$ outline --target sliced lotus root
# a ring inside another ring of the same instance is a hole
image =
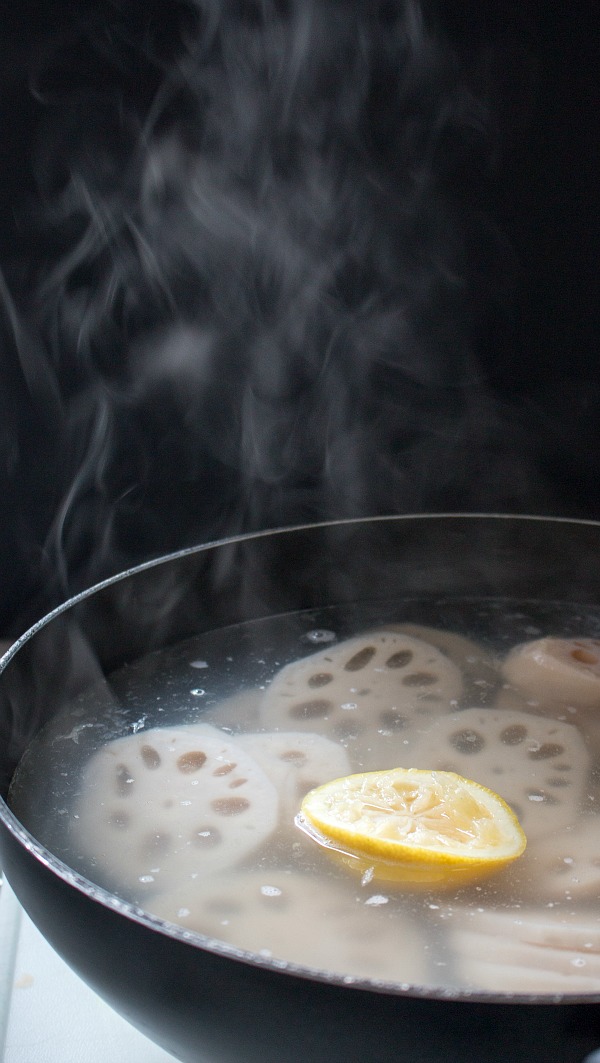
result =
[[[600,712],[600,640],[588,638],[576,639],[565,639],[548,637],[523,644],[514,648],[507,656],[503,668],[505,679],[528,696],[542,703],[562,703]]]
[[[594,713],[583,707],[557,702],[542,701],[527,695],[510,684],[504,684],[497,692],[492,703],[495,709],[519,711],[543,716],[547,719],[553,719],[575,726],[582,736],[588,750],[597,763],[596,769],[592,768],[592,774],[596,777],[592,788],[597,791],[596,798],[590,799],[592,808],[595,801],[600,812],[600,712]]]
[[[585,899],[596,900],[600,897],[600,816],[587,816],[574,825],[540,840],[524,863],[523,870],[524,885],[536,898],[542,896],[555,900]]]
[[[350,774],[351,767],[346,750],[339,744],[317,734],[302,732],[268,732],[270,733],[241,735],[236,738],[237,743],[250,754],[266,773],[276,787],[280,801],[281,819],[292,827],[302,799],[309,790],[327,781]]]
[[[470,955],[464,958],[460,966],[460,972],[466,988],[474,992],[505,993],[525,995],[578,995],[597,994],[600,990],[600,974],[596,972],[588,974],[575,968],[567,973],[544,969],[534,966],[528,966],[530,955],[527,949],[523,949],[516,959],[514,964],[489,961],[483,958],[483,951],[478,955]],[[580,962],[580,957],[572,955],[572,964]],[[482,950],[486,948],[488,942],[482,941],[478,944]]]
[[[275,787],[251,756],[224,733],[206,724],[143,731],[108,743],[91,758],[84,770],[74,828],[76,841],[98,871],[104,873],[115,887],[139,893],[217,871],[237,863],[270,835],[278,821],[278,799]]]
[[[538,908],[519,908],[515,910],[470,907],[453,909],[453,924],[456,928],[500,938],[504,937],[521,942],[546,948],[596,954],[600,954],[600,913],[596,911],[576,914],[556,907],[542,909]]]
[[[472,988],[513,993],[575,993],[596,992],[600,991],[600,917],[588,914],[578,916],[553,910],[484,911],[472,909],[461,914],[455,911],[448,941],[454,952],[458,977]]]
[[[491,702],[500,678],[500,672],[492,655],[476,642],[454,632],[417,624],[391,624],[390,629],[424,641],[436,647],[458,666],[463,676],[464,686],[461,701],[465,706],[484,706]]]
[[[407,766],[452,771],[485,785],[500,795],[514,809],[529,840],[569,825],[575,820],[584,795],[589,767],[589,758],[583,739],[576,728],[563,722],[517,711],[473,708],[442,717],[433,723],[430,732],[409,749]]]
[[[462,678],[458,667],[433,646],[410,636],[387,630],[378,630],[340,643],[288,665],[275,675],[265,694],[261,708],[261,723],[268,729],[318,732],[330,738],[355,747],[358,767],[394,767],[412,732],[429,725],[432,718],[455,707],[462,692]]]
[[[145,903],[148,910],[163,919],[228,943],[239,949],[300,965],[349,976],[418,983],[427,981],[426,944],[414,919],[389,910],[384,898],[374,892],[358,898],[353,892],[342,893],[331,883],[294,872],[268,870],[218,876],[154,896]]]

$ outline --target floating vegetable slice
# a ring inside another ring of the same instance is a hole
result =
[[[99,872],[103,871],[115,886],[142,893],[181,880],[232,866],[268,837],[278,822],[278,799],[276,789],[251,756],[221,731],[206,724],[173,728],[156,728],[110,742],[91,758],[85,769],[80,802],[73,823],[75,840]]]
[[[239,735],[236,740],[237,744],[251,755],[275,785],[279,796],[282,821],[287,822],[292,826],[299,802],[310,789],[332,778],[348,773],[350,769],[348,754],[340,744],[317,734],[302,732],[268,732],[270,733]]]
[[[461,965],[460,970],[466,985],[472,993],[477,991],[496,994],[539,995],[581,995],[596,994],[600,992],[600,978],[597,973],[587,974],[574,968],[568,974],[550,969],[543,969],[532,962],[531,949],[524,946],[515,953],[514,962],[498,962],[484,958],[490,943],[486,940],[480,940],[474,943],[475,953],[467,956]],[[579,957],[574,953],[571,958],[572,963],[579,962]],[[546,958],[552,964],[552,958],[549,954]]]
[[[461,698],[462,703],[466,705],[487,705],[491,700],[500,680],[500,673],[497,665],[492,656],[482,645],[455,632],[418,624],[390,624],[390,630],[397,631],[423,641],[435,647],[448,657],[461,671],[464,687]]]
[[[458,928],[487,935],[500,939],[507,939],[546,948],[595,954],[600,954],[600,914],[596,911],[575,913],[554,907],[546,909],[521,907],[513,911],[476,907],[472,906],[464,909],[453,906],[452,924]],[[440,915],[445,914],[441,908]]]
[[[507,656],[503,669],[506,680],[534,699],[552,704],[558,702],[567,703],[600,711],[600,640],[588,638],[574,639],[564,639],[547,637],[517,646]]]
[[[450,772],[397,768],[391,770],[353,775],[328,783],[310,792],[302,803],[298,824],[309,832],[316,831],[315,838],[321,844],[358,860],[357,870],[372,866],[376,877],[402,882],[456,882],[458,877],[467,873],[479,877],[501,868],[522,854],[526,845],[525,836],[513,812],[499,796],[483,786]]]
[[[451,711],[462,691],[461,671],[445,655],[431,645],[410,636],[387,630],[379,630],[343,642],[285,666],[274,678],[265,694],[261,709],[261,723],[268,729],[316,731],[350,747],[358,736],[367,752],[361,760],[361,766],[387,767],[398,762],[399,754],[414,731],[441,713]]]
[[[550,909],[543,912],[519,908],[519,912],[493,911],[473,908],[463,912],[454,908],[452,921],[446,924],[450,931],[450,944],[455,954],[458,975],[471,989],[510,993],[600,993],[600,920],[594,913],[575,915]]]
[[[438,770],[454,771],[494,788],[514,810],[530,840],[569,825],[576,819],[585,789],[590,759],[581,735],[573,725],[531,714],[503,709],[473,709],[439,718],[428,733],[409,752],[410,762]]]
[[[388,899],[373,892],[358,898],[353,891],[346,894],[327,882],[294,872],[271,869],[263,872],[240,872],[233,876],[220,875],[155,896],[146,902],[147,909],[163,919],[228,943],[237,948],[281,960],[351,977],[384,979],[389,981],[421,983],[427,980],[427,953],[420,929],[413,919],[396,910],[390,911]]]

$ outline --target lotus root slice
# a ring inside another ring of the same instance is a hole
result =
[[[278,820],[278,798],[276,788],[253,758],[229,737],[208,724],[155,729],[111,741],[99,750],[86,765],[73,830],[74,840],[99,873],[103,873],[113,888],[141,893],[184,879],[232,866],[260,845],[273,832]]]

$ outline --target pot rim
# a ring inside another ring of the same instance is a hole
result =
[[[76,872],[37,840],[21,823],[0,795],[0,822],[26,851],[53,874],[93,902],[98,903],[126,919],[134,921],[153,932],[226,959],[282,975],[370,993],[461,1003],[481,1003],[493,1005],[575,1005],[600,1003],[600,993],[523,993],[476,991],[353,977],[263,956],[166,921],[119,897]],[[182,558],[237,543],[316,529],[389,522],[449,520],[563,524],[600,528],[600,520],[521,514],[454,512],[396,514],[312,522],[245,533],[187,547],[133,566],[101,581],[71,597],[38,620],[15,641],[0,659],[0,675],[7,667],[13,658],[31,638],[54,619],[100,591],[137,574]]]

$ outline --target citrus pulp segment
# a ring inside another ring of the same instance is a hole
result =
[[[521,855],[526,845],[526,838],[512,810],[498,795],[481,785],[451,772],[398,768],[392,770],[356,774],[327,783],[309,792],[302,802],[298,824],[324,846],[335,851],[363,872],[372,864],[376,877],[409,882],[441,881],[457,872],[475,871],[477,875],[497,870]]]

